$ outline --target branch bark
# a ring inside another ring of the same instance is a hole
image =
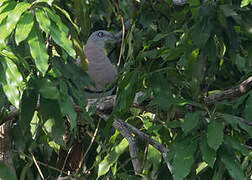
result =
[[[237,97],[239,97],[245,94],[252,89],[252,76],[251,76],[241,83],[236,86],[233,87],[222,92],[218,93],[215,94],[204,98],[205,104],[208,106],[214,104],[215,102],[222,101],[227,99],[231,99]]]
[[[130,152],[132,160],[135,160],[132,162],[135,172],[137,173],[142,169],[140,163],[140,161],[136,158],[135,158],[138,151],[138,150],[135,144],[135,140],[131,134],[131,133],[135,134],[137,138],[141,139],[146,142],[150,144],[160,152],[165,160],[166,160],[167,154],[169,151],[166,147],[157,141],[153,139],[152,138],[151,136],[143,132],[142,132],[133,126],[118,118],[115,118],[113,123],[113,127],[119,131],[127,140],[129,143]],[[88,102],[87,110],[89,109],[88,108],[95,105],[96,107],[96,113],[97,115],[105,120],[109,120],[109,115],[108,115],[103,112],[106,112],[114,107],[116,95],[111,95],[113,96],[109,96],[102,98],[97,102],[97,100],[95,99],[89,99]],[[136,94],[133,105],[134,104],[138,104],[137,99],[144,93],[140,92]],[[167,161],[166,163],[168,168],[171,173],[173,172],[171,164]]]

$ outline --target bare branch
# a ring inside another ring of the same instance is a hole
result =
[[[250,77],[238,85],[224,91],[204,98],[205,104],[207,105],[211,105],[218,101],[222,101],[227,99],[231,99],[237,97],[239,97],[245,94],[252,89],[252,76]]]
[[[119,123],[123,124],[128,130],[137,136],[137,138],[141,139],[147,142],[149,142],[149,144],[150,144],[155,148],[162,153],[162,157],[163,156],[165,160],[168,152],[169,152],[168,148],[167,148],[163,145],[161,144],[157,141],[151,138],[151,136],[142,132],[133,126],[119,119],[115,119],[114,121],[119,121]],[[172,166],[168,163],[170,162],[167,162],[167,166],[169,170],[171,173],[171,175],[173,171],[172,170]]]
[[[138,153],[139,151],[137,146],[136,143],[135,137],[133,137],[131,133],[127,127],[122,123],[120,123],[122,122],[117,120],[113,122],[113,127],[119,131],[122,135],[124,137],[125,137],[129,144],[129,150],[131,158],[132,163],[134,168],[135,174],[138,174],[142,172],[142,167],[140,162],[138,158]]]

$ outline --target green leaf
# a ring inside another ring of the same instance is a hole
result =
[[[223,141],[223,131],[224,127],[223,122],[218,119],[211,119],[211,121],[209,125],[208,126],[207,137],[207,141],[208,145],[216,151],[222,143]]]
[[[252,0],[242,0],[240,7],[244,7],[248,5],[248,4],[252,4]]]
[[[227,144],[231,145],[232,148],[237,150],[238,151],[244,155],[242,156],[248,156],[249,154],[249,152],[247,148],[242,145],[242,143],[241,143],[233,136],[234,137],[228,136],[225,135],[224,138],[225,143],[229,143]]]
[[[16,5],[16,2],[14,1],[8,1],[10,2],[3,4],[5,5],[0,5],[0,25],[2,22],[7,16],[9,12],[10,11],[14,9]]]
[[[11,33],[14,29],[16,25],[19,20],[21,15],[29,8],[30,8],[31,4],[26,2],[19,2],[13,10],[8,13],[7,21],[5,25],[1,28],[0,38],[0,42],[5,40]]]
[[[235,154],[232,150],[227,148],[223,146],[220,149],[219,155],[221,160],[225,166],[231,176],[234,180],[245,180],[248,179],[244,176],[240,163],[237,158]]]
[[[54,4],[54,8],[55,7],[65,15],[66,17],[71,23],[75,28],[75,29],[79,34],[79,28],[72,20],[68,12],[65,10]]]
[[[7,1],[9,0],[0,0],[0,8],[1,6],[1,5]],[[1,12],[1,11],[0,10],[0,12]]]
[[[176,144],[175,145],[175,152],[173,166],[174,172],[173,170],[174,175],[173,173],[174,180],[182,180],[190,173],[191,169],[192,166],[194,162],[195,152],[197,148],[197,143],[191,140],[191,138],[186,138],[186,139],[181,141]]]
[[[168,36],[170,34],[157,34],[153,39],[152,41],[156,42]]]
[[[128,72],[123,75],[123,78],[120,79],[118,87],[118,95],[116,101],[115,111],[121,112],[119,111],[125,111],[128,107],[132,105],[135,95],[137,87],[138,73],[136,72]]]
[[[44,11],[40,9],[36,9],[35,13],[37,21],[38,21],[41,29],[48,35],[50,30],[51,21],[50,20]]]
[[[33,117],[35,109],[36,109],[38,99],[38,95],[35,90],[26,89],[23,93],[22,95],[21,102],[20,111],[20,115],[19,126],[20,126],[22,131],[24,135],[27,134],[27,133],[29,126],[27,126],[31,121]]]
[[[226,17],[233,16],[239,15],[234,11],[234,7],[233,9],[229,4],[223,4],[225,5],[220,5],[220,8]]]
[[[242,122],[239,121],[238,117],[228,114],[221,114],[225,121],[231,125],[233,129],[237,130],[236,131],[240,132],[240,128],[239,130],[238,126],[244,130],[248,133],[251,138],[252,136],[252,134],[251,127],[247,125]]]
[[[37,26],[33,26],[33,27],[28,37],[28,43],[30,47],[30,50],[31,54],[35,61],[36,67],[42,72],[43,76],[44,76],[47,70],[49,65],[48,64],[48,60],[49,56],[47,53],[46,47],[45,45],[43,36],[41,32],[38,28]]]
[[[197,24],[194,28],[192,32],[192,39],[195,45],[200,48],[203,48],[210,37],[212,29],[213,29],[213,25],[210,19],[211,18],[204,18],[204,20],[200,23]]]
[[[56,99],[56,100],[60,98],[60,93],[55,83],[52,82],[48,79],[37,79],[36,82],[36,84],[38,88],[39,93],[41,93],[41,94],[44,98],[51,99]]]
[[[60,94],[61,94],[59,99],[58,100],[60,107],[61,113],[63,116],[68,115],[68,116],[70,120],[70,125],[72,131],[73,127],[75,129],[77,126],[77,115],[73,107],[73,103],[71,99],[68,94],[68,89],[66,84],[62,81],[60,83]]]
[[[246,64],[245,65],[246,61],[245,58],[240,56],[238,53],[236,56],[235,63],[239,71],[242,72],[245,70]]]
[[[213,168],[216,158],[216,153],[213,149],[209,147],[207,143],[207,139],[205,135],[201,140],[200,145],[200,149],[202,156],[203,160],[211,167]]]
[[[32,119],[29,124],[30,124],[30,132],[33,139],[35,139],[37,134],[38,134],[39,131],[38,130],[39,124],[40,126],[39,122],[40,122],[38,115],[38,111],[34,111]],[[26,125],[27,127],[27,124]]]
[[[44,2],[48,4],[50,6],[51,6],[54,0],[36,0],[36,3],[40,2]]]
[[[16,178],[14,174],[10,169],[10,168],[6,166],[3,162],[0,162],[0,179],[5,180],[16,180]]]
[[[17,45],[22,41],[26,39],[28,36],[32,28],[34,23],[33,14],[29,12],[27,13],[25,13],[20,19],[20,20],[17,25],[16,30],[15,38]]]
[[[42,97],[40,99],[40,104],[39,115],[41,115],[42,119],[45,123],[44,125],[44,129],[50,136],[55,142],[61,145],[64,145],[63,136],[65,132],[64,122],[64,118],[62,116],[60,112],[60,108],[58,102],[55,100],[46,99]]]
[[[29,162],[26,163],[26,164],[22,169],[20,177],[20,180],[25,180],[26,178],[26,176],[28,172],[33,164],[33,162],[31,161]]]
[[[128,143],[126,139],[124,138],[115,148],[113,151],[106,155],[106,157],[100,162],[102,163],[99,163],[98,171],[98,175],[97,179],[103,175],[105,175],[109,170],[112,165],[116,162],[119,157],[125,150],[128,146]]]
[[[151,145],[149,145],[148,153],[147,155],[147,159],[148,163],[146,163],[146,166],[149,166],[144,168],[147,169],[152,168],[152,171],[151,172],[153,175],[157,173],[159,169],[159,165],[161,161],[161,159],[162,157],[160,152]]]
[[[182,126],[181,124],[183,130],[186,134],[192,130],[196,127],[197,127],[198,123],[198,122],[206,113],[202,111],[195,111],[197,112],[192,112],[186,113],[184,123],[182,123]]]
[[[61,20],[61,18],[48,8],[44,8],[44,9],[47,13],[47,14],[53,21],[47,30],[44,31],[51,35],[54,41],[65,50],[68,54],[74,58],[75,58],[76,54],[75,50],[73,49],[72,42],[68,37],[68,33],[69,31],[67,27],[65,26]],[[39,18],[38,19],[39,23],[43,23]]]
[[[6,57],[1,60],[0,63],[0,71],[2,68],[2,71],[0,73],[0,77],[4,92],[10,102],[17,108],[19,108],[20,98],[20,93],[21,87],[23,80],[23,78],[16,65],[13,61]]]
[[[252,119],[252,110],[251,112],[252,106],[252,93],[250,93],[250,95],[246,102],[245,108],[244,111],[244,115],[245,119],[251,121]]]

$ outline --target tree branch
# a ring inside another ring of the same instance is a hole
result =
[[[135,137],[133,137],[131,133],[127,127],[120,121],[117,120],[113,122],[113,127],[119,131],[122,135],[124,137],[125,137],[129,144],[129,150],[131,158],[132,163],[134,168],[135,174],[138,174],[142,172],[142,167],[140,162],[138,158],[138,153],[139,151],[137,146],[136,143]]]
[[[224,91],[204,98],[205,104],[208,106],[213,104],[218,101],[222,101],[227,99],[231,99],[237,97],[239,97],[245,94],[252,89],[252,76],[250,77],[238,85]]]
[[[164,159],[166,160],[167,154],[169,150],[165,146],[161,144],[157,141],[151,138],[151,136],[142,132],[133,126],[129,124],[118,118],[115,118],[113,123],[113,127],[119,131],[128,141],[128,142],[133,146],[128,148],[133,148],[132,152],[131,152],[133,155],[132,159],[135,155],[137,150],[134,150],[134,140],[129,136],[132,136],[128,134],[129,132],[135,134],[137,138],[141,139],[149,143],[150,144],[159,151],[160,151]],[[103,112],[106,112],[114,107],[115,101],[116,96],[114,94],[113,96],[109,96],[102,98],[101,99],[97,101],[96,99],[89,99],[88,102],[87,110],[89,109],[88,108],[95,105],[96,107],[96,113],[97,115],[105,120],[109,120],[109,116]],[[137,101],[138,97],[142,96],[143,92],[140,92],[136,94],[133,105],[134,104],[139,104]],[[168,161],[166,163],[168,168],[172,175],[172,167]],[[134,167],[134,163],[137,168],[140,167],[140,162],[135,162],[132,161]],[[135,171],[136,173],[136,168]]]

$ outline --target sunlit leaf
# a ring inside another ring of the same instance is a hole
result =
[[[3,4],[5,5],[0,5],[0,24],[2,25],[0,25],[3,29],[4,26],[1,26],[4,24],[1,24],[2,22],[7,16],[9,12],[10,11],[15,8],[16,2],[14,1],[8,1],[10,2]]]
[[[73,48],[72,42],[68,37],[69,29],[65,26],[61,20],[61,18],[48,8],[44,8],[44,9],[47,13],[51,20],[53,20],[53,21],[49,27],[49,33],[52,37],[55,42],[65,50],[68,54],[74,58],[75,58],[76,54],[74,49]]]
[[[20,20],[17,25],[15,37],[16,43],[19,44],[19,43],[27,38],[33,26],[34,22],[33,15],[29,12],[27,13],[25,13],[20,19]]]
[[[0,8],[1,6],[4,2],[9,1],[7,0],[0,0]],[[0,12],[1,12],[1,11],[0,10]]]
[[[239,6],[244,7],[248,5],[248,4],[252,4],[252,0],[242,0],[241,5]]]
[[[41,32],[38,28],[37,26],[33,26],[33,27],[28,37],[28,43],[30,47],[30,50],[31,54],[35,61],[36,67],[41,71],[44,76],[47,70],[49,65],[48,64],[48,60],[49,56],[47,53],[47,52],[43,36]]]
[[[128,143],[126,139],[123,139],[115,148],[115,149],[106,156],[99,164],[98,173],[98,177],[96,178],[100,178],[99,177],[106,174],[109,170],[112,165],[116,162],[119,157],[125,150],[128,146]]]
[[[54,0],[36,0],[36,3],[43,2],[47,3],[50,7],[51,6]]]
[[[50,29],[51,22],[50,20],[44,11],[40,9],[36,9],[35,13],[37,21],[39,22],[41,30],[42,29],[48,36]]]
[[[148,164],[147,162],[146,166],[150,166],[147,168],[151,168],[149,167],[152,166],[152,172],[150,172],[154,175],[159,169],[159,164],[161,161],[161,153],[151,145],[149,145],[148,154],[147,153],[147,158]]]
[[[79,28],[72,20],[68,12],[65,10],[54,4],[54,8],[55,7],[62,12],[71,23],[75,28],[75,31],[76,29],[79,34]]]
[[[5,25],[1,29],[0,37],[0,41],[4,41],[11,33],[14,29],[16,25],[19,20],[21,15],[29,8],[30,8],[31,4],[30,4],[26,2],[19,2],[16,6],[12,11],[8,13],[7,21]]]
[[[6,57],[5,59],[0,61],[1,64],[0,64],[2,71],[0,76],[2,85],[3,85],[3,89],[9,101],[17,108],[19,108],[20,98],[21,92],[20,94],[21,87],[23,80],[23,78],[16,65],[14,62]],[[2,67],[1,65],[2,63]]]
[[[38,112],[36,111],[35,110],[31,121],[30,122],[30,131],[33,139],[35,139],[36,135],[37,129],[39,126],[39,121]],[[27,124],[26,125],[27,127]]]

